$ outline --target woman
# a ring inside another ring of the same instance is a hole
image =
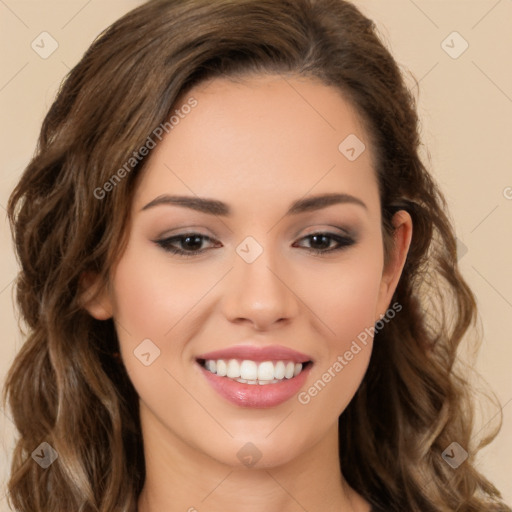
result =
[[[371,511],[511,511],[474,464],[476,450],[471,427],[472,407],[466,380],[454,370],[456,349],[477,315],[474,297],[457,268],[455,239],[443,196],[419,159],[417,120],[413,99],[404,84],[395,61],[376,36],[373,23],[343,0],[149,1],[114,23],[92,46],[68,76],[44,122],[37,152],[10,198],[8,209],[21,266],[17,287],[19,306],[30,332],[9,373],[5,393],[21,436],[15,451],[9,489],[14,510],[27,511],[330,510]],[[425,306],[438,303],[441,314]]]

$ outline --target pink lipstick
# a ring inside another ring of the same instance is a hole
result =
[[[313,362],[311,357],[283,346],[269,346],[239,345],[225,349],[202,354],[196,358],[197,363],[206,380],[218,394],[230,402],[240,407],[267,408],[276,406],[287,401],[299,392],[306,380]]]

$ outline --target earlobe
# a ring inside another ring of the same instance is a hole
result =
[[[391,253],[388,264],[383,271],[377,311],[379,314],[378,320],[385,312],[388,308],[399,281],[407,256],[411,242],[413,228],[411,216],[404,210],[400,210],[393,216],[392,223],[394,227],[393,242]]]
[[[111,301],[105,286],[101,280],[99,275],[93,272],[83,272],[80,278],[80,295],[79,302],[82,308],[88,311],[91,316],[98,320],[106,320],[112,317],[112,308]]]

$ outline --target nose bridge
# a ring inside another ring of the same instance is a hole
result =
[[[259,328],[269,327],[274,323],[284,319],[289,319],[297,314],[297,301],[287,282],[290,277],[289,267],[284,260],[277,247],[264,246],[254,237],[248,236],[237,246],[233,270],[230,274],[224,302],[225,316],[232,321],[239,321],[243,319],[251,322]],[[272,237],[268,237],[264,239],[270,241]]]

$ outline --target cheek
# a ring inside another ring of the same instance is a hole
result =
[[[168,259],[146,246],[145,241],[135,240],[129,243],[112,276],[113,285],[113,310],[123,363],[135,389],[148,408],[157,416],[164,415],[171,404],[184,410],[190,406],[190,398],[179,384],[184,380],[180,370],[184,360],[183,351],[192,335],[194,308],[207,291],[213,286],[218,277],[212,273],[200,279],[192,265],[184,265],[170,272]],[[172,417],[166,421],[172,423]]]
[[[322,330],[327,335],[329,351],[342,350],[365,329],[373,326],[380,313],[377,309],[381,285],[382,273],[382,254],[377,244],[372,243],[361,247],[346,255],[343,259],[332,264],[313,264],[304,272],[300,272],[305,276],[301,282],[300,296],[307,298],[306,302],[317,315],[319,320],[324,326]]]
[[[191,265],[184,265],[180,268],[170,272],[169,263],[164,256],[155,257],[156,253],[139,242],[128,247],[117,267],[114,278],[114,315],[119,325],[119,336],[124,345],[140,343],[144,338],[149,338],[163,347],[163,340],[168,339],[171,332],[193,309],[197,303],[215,281],[215,276],[211,274],[200,280]]]
[[[325,343],[321,355],[321,363],[315,370],[311,386],[298,396],[299,403],[306,405],[317,413],[327,415],[332,422],[345,409],[359,387],[368,366],[372,351],[374,326],[378,316],[377,306],[382,272],[382,263],[377,245],[371,249],[358,251],[357,257],[348,257],[344,262],[334,266],[329,270],[324,269],[309,274],[308,281],[316,284],[309,289],[315,292],[310,294],[311,304],[315,304],[315,310],[320,318],[318,325],[322,324]]]
[[[376,311],[379,293],[381,274],[377,265],[367,264],[362,260],[355,263],[352,268],[339,277],[336,288],[337,294],[331,293],[331,299],[330,317],[333,325],[333,329],[337,334],[338,339],[344,343],[349,339],[353,339],[364,329],[374,325],[378,313]]]

